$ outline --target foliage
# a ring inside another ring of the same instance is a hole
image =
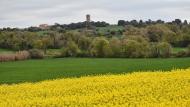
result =
[[[123,51],[124,56],[132,58],[148,57],[149,55],[149,44],[144,38],[140,37],[135,37],[137,36],[133,37],[134,36],[127,38],[129,39],[124,39],[122,43],[123,43],[122,49]]]
[[[68,42],[66,47],[63,47],[62,51],[61,55],[62,53],[62,56],[67,57],[75,57],[82,51],[78,48],[77,44],[74,43],[76,42],[70,41]]]
[[[30,53],[27,51],[18,51],[20,52],[12,53],[4,54],[0,54],[0,62],[14,61],[19,61],[17,60],[21,61],[19,60],[25,60],[30,58]]]
[[[60,25],[62,24],[57,24],[57,23],[51,26],[50,25],[50,29],[55,30],[60,29],[58,30],[62,29],[63,30],[68,29],[66,30],[76,29],[85,28],[86,26],[86,22],[80,22],[76,23],[66,24]],[[90,22],[91,27],[92,26],[99,27],[105,27],[109,25],[109,24],[103,21],[104,22],[97,21],[99,22],[92,22],[94,21]]]
[[[115,57],[120,57],[121,55],[121,51],[122,47],[121,42],[118,38],[115,37],[115,38],[110,39],[109,44],[110,42],[110,47],[112,52],[112,56]]]
[[[176,57],[184,57],[188,56],[188,53],[186,51],[182,50],[183,51],[180,51],[176,53]]]
[[[162,43],[158,43],[158,52],[160,57],[170,57],[172,48],[170,44],[166,42],[160,42]]]
[[[188,45],[190,45],[190,25],[185,20],[184,22],[179,19],[175,20],[167,23],[161,20],[154,21],[150,20],[145,22],[142,20],[137,21],[137,20],[128,21],[120,20],[119,23],[120,26],[114,25],[110,25],[104,22],[91,22],[92,26],[93,25],[97,27],[92,27],[92,29],[86,30],[85,27],[86,26],[85,22],[75,23],[70,24],[66,25],[56,24],[50,27],[46,30],[41,30],[36,27],[31,27],[27,29],[14,29],[8,28],[0,29],[0,48],[16,51],[35,49],[39,49],[43,50],[47,57],[48,56],[46,52],[49,49],[62,49],[62,55],[65,57],[129,57],[133,58],[142,57],[181,57],[186,55],[179,55],[183,52],[176,54],[177,53],[166,49],[162,50],[161,47],[163,46],[157,46],[163,42],[167,43],[173,47],[187,48]],[[56,54],[55,57],[60,56],[60,54]],[[186,51],[185,49],[185,53],[189,53]]]
[[[190,55],[190,45],[188,45],[187,53],[189,57]]]
[[[110,47],[109,41],[107,40],[105,40],[107,39],[102,37],[98,37],[95,39],[94,40],[92,43],[91,48],[90,52],[91,50],[91,54],[92,56],[101,57],[107,57],[112,56],[112,51]]]
[[[44,54],[43,51],[42,51],[38,49],[33,49],[29,50],[30,55],[32,59],[43,59],[44,58]]]

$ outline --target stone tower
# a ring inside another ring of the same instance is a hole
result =
[[[90,27],[90,25],[91,19],[89,14],[87,14],[86,17],[86,29],[89,29]]]
[[[86,16],[86,21],[89,22],[91,21],[90,16],[88,13]]]

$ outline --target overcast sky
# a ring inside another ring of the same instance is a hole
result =
[[[62,24],[67,24],[73,22],[85,21],[85,14],[91,14],[92,21],[104,21],[115,24],[119,19],[130,20],[134,19],[138,20],[141,19],[146,20],[150,19],[154,20],[161,19],[166,21],[170,21],[174,19],[179,18],[183,20],[186,19],[190,22],[190,0],[0,0],[0,27],[22,27],[35,26],[46,23],[49,24],[59,23]]]

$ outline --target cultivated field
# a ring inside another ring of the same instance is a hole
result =
[[[136,71],[157,70],[169,70],[177,68],[186,68],[190,67],[190,58],[179,58],[159,59],[160,58],[152,59],[115,59],[110,58],[106,59],[90,58],[65,58],[61,59],[55,59],[33,60],[22,61],[12,62],[6,62],[0,63],[0,84],[11,83],[31,82],[44,81],[42,80],[53,79],[62,78],[79,77],[89,75],[110,74],[116,74],[127,73]]]
[[[13,85],[0,85],[0,97],[0,105],[2,107],[50,107],[48,106],[57,107],[63,107],[61,106],[70,107],[109,107],[147,107],[188,107],[190,103],[190,68],[185,70],[174,70],[171,72],[159,72],[161,71],[153,72],[134,73],[130,74],[99,76],[91,77],[87,77],[68,79],[55,80],[51,81],[46,81],[38,83],[28,83]]]

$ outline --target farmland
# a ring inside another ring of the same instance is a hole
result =
[[[60,59],[55,59],[33,60],[22,61],[12,62],[6,62],[0,63],[0,84],[4,84],[6,83],[10,84],[14,83],[31,82],[35,82],[52,79],[63,78],[68,78],[79,77],[89,75],[110,74],[117,74],[128,73],[136,71],[157,70],[169,70],[177,68],[186,68],[190,67],[190,58],[173,58],[163,59],[159,58],[151,59],[130,59],[108,58],[62,58]]]
[[[24,107],[28,106],[41,107],[45,107],[49,106],[60,107],[64,106],[71,107],[101,107],[105,106],[116,107],[151,107],[187,107],[190,102],[190,81],[190,68],[185,70],[174,70],[171,72],[154,72],[148,71],[140,73],[125,74],[119,75],[111,75],[103,76],[87,77],[67,79],[61,79],[50,81],[46,81],[38,83],[28,83],[13,85],[0,85],[0,97],[0,105],[2,107]]]
[[[14,51],[8,49],[4,49],[0,48],[0,54],[5,54],[10,53],[14,53]]]

